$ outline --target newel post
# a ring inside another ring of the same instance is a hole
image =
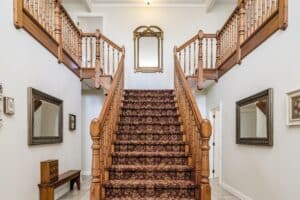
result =
[[[100,200],[101,198],[101,179],[100,160],[100,150],[101,140],[100,125],[100,121],[99,123],[98,119],[95,119],[91,122],[90,129],[90,133],[92,140],[92,173],[91,171],[92,176],[92,180],[90,188],[90,199],[93,200]]]
[[[279,0],[279,21],[280,19],[279,25],[282,30],[286,30],[286,29],[288,26],[288,0]]]
[[[14,24],[17,29],[18,27],[18,29],[23,27],[23,0],[14,0]]]
[[[212,129],[211,124],[209,120],[203,120],[202,124],[201,125],[201,141],[202,139],[201,147],[201,171],[200,190],[200,194],[201,200],[211,200],[211,187],[209,181],[210,170],[209,161],[209,149],[210,149],[209,145],[209,141],[212,133]]]
[[[199,45],[198,54],[198,74],[197,87],[199,90],[202,89],[203,85],[204,77],[203,66],[204,68],[203,63],[203,43],[204,33],[201,29],[198,34]]]
[[[101,58],[100,47],[101,49],[100,44],[101,34],[99,29],[97,29],[96,32],[96,59],[95,66],[96,64],[95,69],[95,86],[96,88],[100,88],[101,85],[100,80],[100,76],[102,75],[101,68]]]
[[[58,44],[58,54],[57,52],[58,62],[61,63],[62,61],[62,19],[61,12],[62,14],[61,7],[61,0],[56,0],[55,3],[55,38]]]
[[[245,39],[245,16],[246,12],[245,7],[245,0],[239,0],[238,3],[239,8],[238,19],[238,25],[237,48],[237,63],[240,64],[241,64],[242,57],[241,46]]]

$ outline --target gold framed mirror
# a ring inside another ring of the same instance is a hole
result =
[[[135,65],[134,69],[137,74],[137,72],[148,73],[163,72],[163,40],[164,34],[161,28],[157,26],[140,26],[134,30],[134,65]]]

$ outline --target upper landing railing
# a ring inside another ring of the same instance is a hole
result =
[[[228,19],[220,30],[215,34],[206,34],[202,31],[199,31],[199,33],[191,39],[179,47],[175,47],[175,54],[183,70],[186,77],[193,76],[198,78],[197,85],[199,89],[203,88],[203,83],[204,79],[212,79],[216,80],[219,78],[236,64],[240,64],[243,58],[245,57],[275,32],[280,29],[285,30],[288,24],[288,4],[287,0],[239,0],[238,4]]]
[[[120,47],[98,31],[94,33],[83,33],[75,24],[66,10],[61,3],[61,0],[14,0],[14,20],[16,28],[23,28],[27,31],[51,52],[54,56],[58,57],[58,61],[63,63],[77,75],[81,78],[89,77],[85,74],[85,69],[91,69],[91,73],[96,82],[96,86],[100,84],[99,77],[108,75],[113,77],[124,53],[124,48]]]

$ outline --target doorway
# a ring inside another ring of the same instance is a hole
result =
[[[222,136],[221,133],[221,114],[220,107],[216,107],[210,111],[210,117],[212,128],[212,135],[210,141],[210,171],[210,178],[217,178],[221,177],[221,143]]]

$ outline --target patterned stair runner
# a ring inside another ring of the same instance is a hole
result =
[[[183,139],[183,134],[180,127],[179,117],[177,111],[175,97],[172,90],[126,90],[124,96],[121,115],[112,156],[112,165],[109,170],[109,180],[104,184],[105,190],[105,199],[114,200],[139,200],[143,199],[152,200],[156,199],[165,200],[194,200],[198,188],[193,181],[193,169],[188,164],[188,155],[186,151],[186,144]]]

